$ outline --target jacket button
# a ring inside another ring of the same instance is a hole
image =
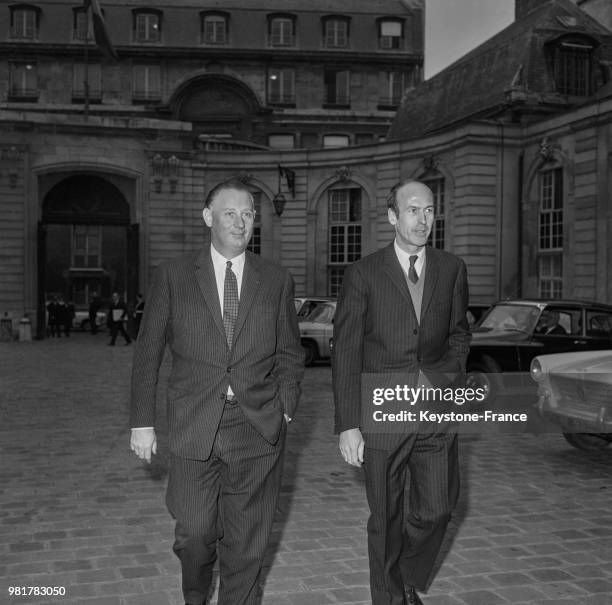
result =
[[[228,366],[226,369],[226,373],[229,373],[227,374],[231,373],[232,369],[232,368]]]
[[[418,329],[414,329],[413,332],[414,335],[417,335],[418,333]]]

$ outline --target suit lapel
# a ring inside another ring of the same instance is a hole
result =
[[[196,261],[197,268],[195,273],[197,282],[203,294],[205,301],[217,327],[221,333],[225,341],[226,339],[225,330],[223,323],[219,300],[215,275],[209,248],[205,247],[200,253]]]
[[[252,255],[247,252],[246,256],[241,288],[239,306],[233,340],[235,343],[244,325],[246,318],[252,307],[256,295],[258,291],[261,279],[261,275],[259,269],[256,265],[256,260]]]
[[[423,295],[421,309],[421,318],[423,318],[427,310],[432,298],[438,278],[439,273],[440,259],[435,249],[427,246],[425,250],[426,256],[426,260],[425,279],[423,287]]]
[[[416,322],[416,316],[412,299],[406,281],[406,277],[395,252],[393,242],[384,250],[384,269],[394,285],[400,292],[405,300],[407,307],[412,314],[415,322]]]

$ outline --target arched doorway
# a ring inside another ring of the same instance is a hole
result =
[[[118,187],[103,177],[90,174],[68,176],[53,186],[44,197],[42,207],[42,218],[39,228],[38,256],[39,276],[38,290],[39,294],[39,337],[44,336],[44,318],[46,302],[54,296],[60,296],[73,303],[77,312],[86,312],[93,297],[99,297],[104,306],[114,290],[120,292],[128,303],[132,303],[137,293],[138,283],[138,225],[130,225],[130,207],[125,197]]]

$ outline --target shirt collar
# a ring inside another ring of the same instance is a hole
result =
[[[421,247],[419,251],[415,253],[409,253],[400,248],[396,240],[394,240],[394,248],[399,261],[403,265],[409,266],[410,262],[410,256],[417,255],[417,259],[414,263],[420,266],[424,259],[425,252],[426,246]]]
[[[241,270],[244,266],[246,255],[244,251],[239,255],[231,259],[227,259],[217,251],[213,244],[211,242],[211,258],[214,265],[226,267],[227,260],[231,260],[232,264],[232,268],[237,271],[237,270]]]

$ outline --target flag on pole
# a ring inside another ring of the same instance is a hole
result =
[[[105,21],[98,0],[84,0],[83,5],[85,10],[91,10],[91,16],[93,27],[93,31],[96,44],[103,54],[114,61],[118,61],[119,58],[110,40]]]
[[[279,165],[278,167],[280,176],[285,178],[287,185],[288,190],[290,191],[293,197],[295,197],[295,172],[291,169],[283,167]]]

